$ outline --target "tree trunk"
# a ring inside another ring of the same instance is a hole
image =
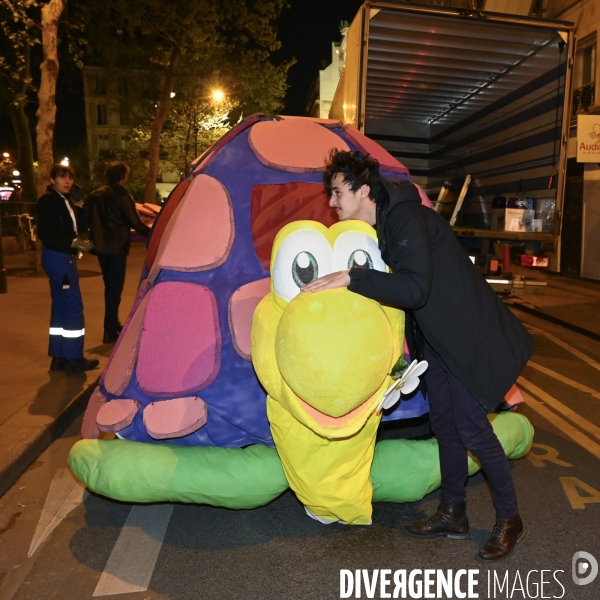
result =
[[[10,116],[18,147],[18,161],[17,163],[20,174],[23,202],[37,202],[35,174],[33,164],[34,159],[32,138],[29,126],[29,120],[24,110],[27,99],[27,93],[29,88],[30,64],[30,49],[28,45],[25,49],[26,63],[25,69],[17,96],[18,104],[11,109]],[[31,212],[31,207],[26,207],[25,212]],[[23,212],[23,207],[19,206],[18,212]]]
[[[171,95],[175,78],[174,67],[180,52],[178,47],[174,47],[171,52],[169,63],[166,69],[163,90],[157,112],[152,126],[149,147],[149,163],[143,202],[153,204],[155,201],[156,181],[159,169],[160,149],[160,141],[161,133],[169,112],[171,101]]]
[[[41,22],[43,55],[44,59],[40,67],[41,71],[41,78],[38,93],[39,106],[37,113],[38,120],[36,128],[36,137],[38,161],[37,180],[37,197],[41,196],[49,183],[49,174],[54,161],[53,156],[53,139],[56,111],[55,94],[59,68],[57,49],[58,41],[58,22],[68,0],[50,0],[42,9],[42,18]]]
[[[18,148],[18,168],[20,172],[20,178],[22,182],[22,201],[31,203],[37,201],[35,174],[33,166],[33,147],[28,118],[25,113],[23,104],[20,102],[18,106],[12,109],[10,114]],[[25,212],[31,212],[30,206]]]

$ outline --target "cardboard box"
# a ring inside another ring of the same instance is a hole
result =
[[[535,199],[531,198],[509,197],[499,196],[494,198],[492,202],[491,219],[491,229],[498,231],[515,231],[524,232],[533,230],[533,222],[535,215]]]

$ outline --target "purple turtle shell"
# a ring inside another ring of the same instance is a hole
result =
[[[202,174],[207,175],[223,184],[231,201],[235,232],[226,260],[214,269],[194,272],[162,269],[152,283],[147,282],[149,268],[145,265],[141,278],[140,290],[132,314],[146,294],[151,294],[153,289],[167,282],[182,282],[196,284],[210,291],[215,300],[220,334],[219,368],[208,385],[199,385],[199,389],[186,391],[186,396],[199,396],[208,408],[207,422],[199,429],[184,436],[170,439],[153,439],[146,430],[143,420],[143,408],[154,402],[168,401],[168,395],[163,393],[158,397],[143,390],[134,371],[127,386],[118,397],[108,392],[104,383],[106,372],[101,381],[101,391],[107,399],[125,398],[137,401],[142,406],[131,423],[117,434],[121,437],[131,440],[156,443],[171,443],[193,446],[241,447],[257,443],[274,446],[266,414],[266,393],[257,379],[252,363],[237,352],[230,328],[229,301],[235,291],[243,285],[269,276],[256,252],[252,232],[251,201],[254,185],[278,185],[300,182],[322,185],[322,172],[291,172],[268,167],[256,158],[247,140],[252,127],[266,120],[262,115],[252,115],[229,132],[218,143],[195,162],[196,168],[186,179],[192,179]],[[408,399],[404,398],[392,412],[384,416],[384,421],[420,416],[428,411],[428,403],[418,390]],[[390,171],[382,167],[382,175],[390,179],[410,179],[407,171],[401,166]],[[344,140],[351,149],[358,149],[356,144],[346,135],[343,127],[326,124],[327,129]],[[158,360],[177,360],[177,357],[165,356],[162,349],[157,348]],[[108,365],[108,370],[119,346],[118,342]],[[164,205],[156,223],[166,215]],[[130,314],[121,339],[132,320]]]

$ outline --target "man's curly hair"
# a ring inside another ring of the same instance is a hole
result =
[[[332,192],[332,180],[335,175],[339,173],[343,173],[343,181],[349,185],[351,190],[355,192],[365,184],[370,187],[369,198],[376,202],[378,198],[381,185],[379,171],[379,162],[368,154],[363,154],[357,151],[341,151],[334,148],[330,152],[324,175],[324,180],[325,192],[328,198],[331,198]]]

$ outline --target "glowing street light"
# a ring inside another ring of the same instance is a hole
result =
[[[221,102],[224,98],[225,96],[223,91],[219,90],[214,90],[212,94],[212,98],[217,102]]]
[[[12,173],[13,177],[18,177],[20,174],[21,173],[17,170],[14,170]]]
[[[10,156],[11,155],[7,152],[4,152],[3,155],[4,158],[9,158]]]
[[[69,166],[69,159],[68,157],[64,157],[62,161],[59,163],[63,166]]]
[[[176,93],[175,92],[171,92],[170,95],[170,97],[171,99],[175,97],[176,95]]]

